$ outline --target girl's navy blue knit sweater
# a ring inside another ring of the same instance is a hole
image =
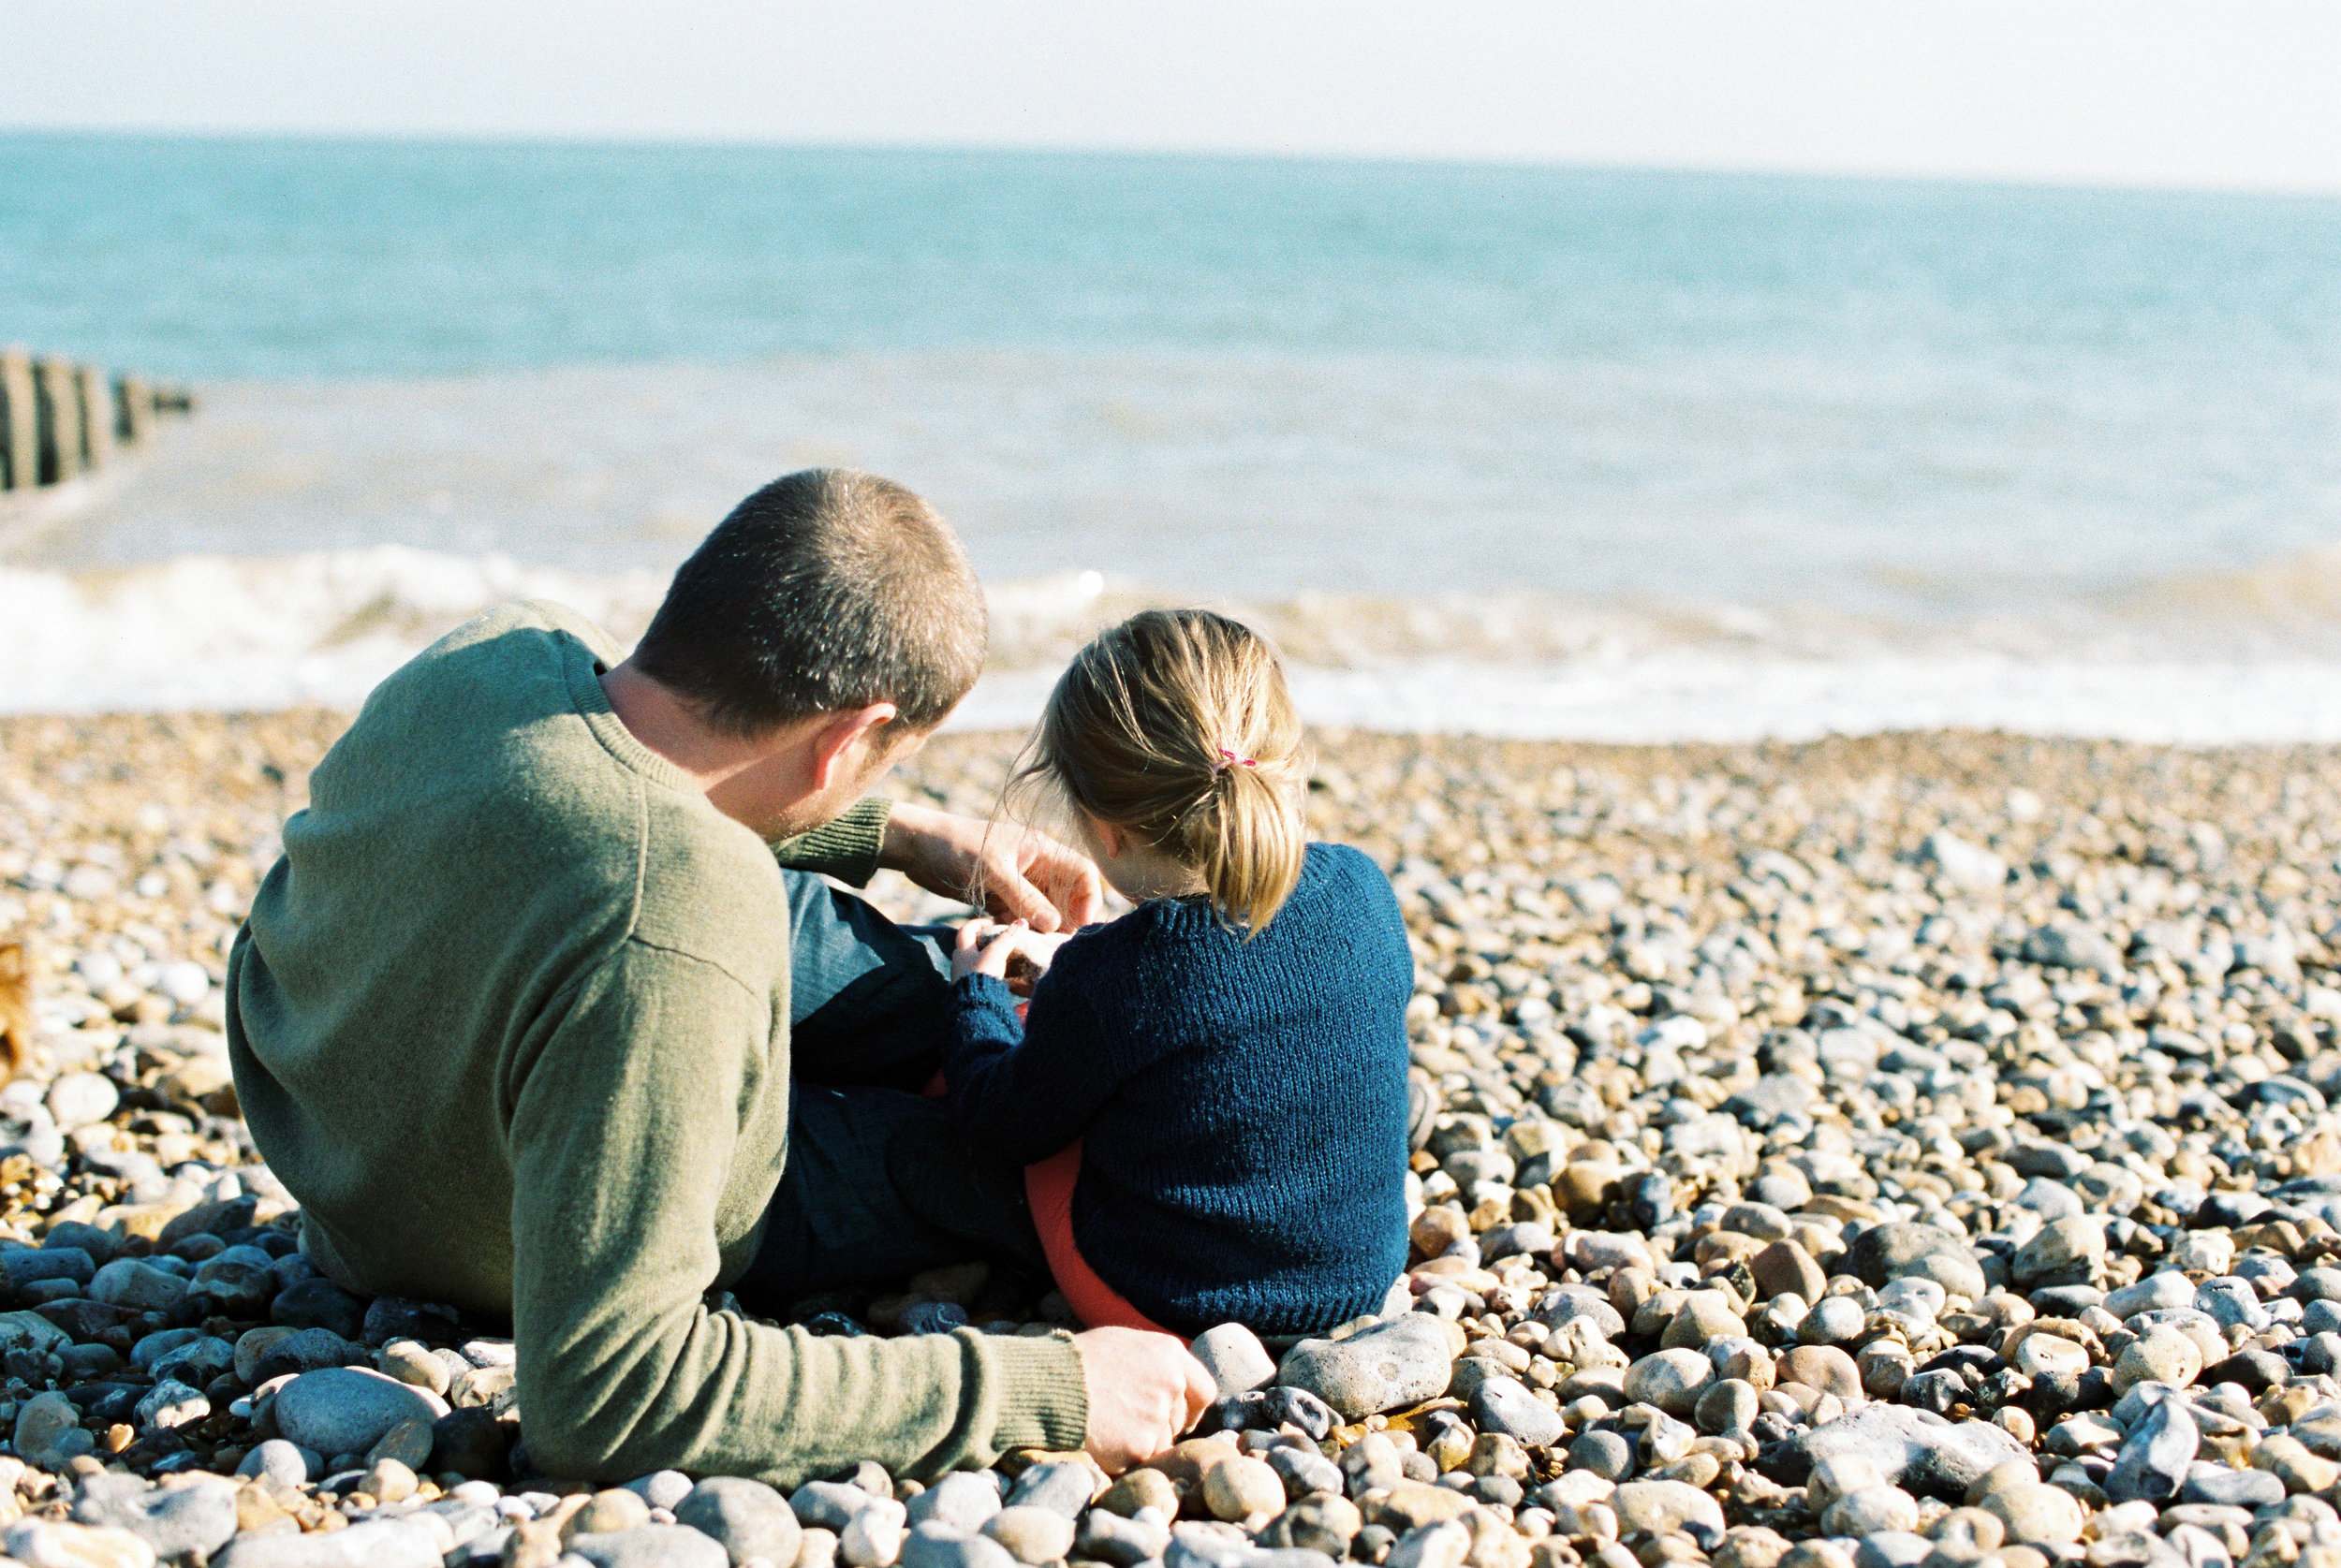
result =
[[[1089,1267],[1153,1321],[1188,1334],[1232,1320],[1271,1335],[1317,1331],[1377,1309],[1406,1263],[1407,1045],[1404,1013],[1414,988],[1412,957],[1395,899],[1380,869],[1354,848],[1310,845],[1297,888],[1277,916],[1247,943],[1200,900],[1154,900],[1063,945],[1019,1022],[1009,989],[986,975],[958,981],[945,1069],[950,1106],[973,1136],[1004,1158],[1028,1165],[1085,1140],[1072,1211],[1075,1242]]]

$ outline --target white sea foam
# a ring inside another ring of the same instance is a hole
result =
[[[1475,620],[1465,604],[1417,608],[1410,620],[1383,601],[1322,599],[1241,608],[1288,644],[1297,700],[1311,722],[1331,726],[1621,741],[1727,740],[1950,727],[2193,743],[2341,740],[2341,660],[2288,656],[2178,659],[1944,643],[1913,649],[1847,640],[1835,648],[1740,615],[1636,620],[1614,612],[1570,618],[1548,606],[1533,659],[1487,656],[1535,617],[1518,601]],[[270,558],[181,556],[153,565],[83,574],[0,567],[0,711],[56,711],[270,709],[306,704],[347,708],[429,640],[486,607],[519,597],[551,597],[583,610],[623,640],[639,634],[665,584],[659,572],[593,574],[386,546]],[[1019,728],[1034,719],[1065,653],[1093,628],[1151,596],[1093,572],[996,585],[992,592],[996,664],[953,721],[958,728]]]

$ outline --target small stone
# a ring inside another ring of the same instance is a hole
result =
[[[1632,1473],[1634,1455],[1632,1444],[1622,1435],[1613,1431],[1597,1430],[1584,1433],[1576,1438],[1568,1450],[1568,1468],[1573,1471],[1584,1471],[1612,1481],[1622,1480]]]
[[[1075,1521],[1057,1510],[1029,1505],[1003,1508],[983,1525],[982,1533],[1007,1549],[1019,1562],[1039,1566],[1065,1559],[1074,1544],[1076,1532]],[[1280,1495],[1277,1507],[1283,1506]]]
[[[1347,1557],[1363,1523],[1357,1504],[1336,1493],[1318,1492],[1301,1498],[1273,1520],[1261,1536],[1261,1544],[1274,1548],[1296,1548],[1321,1552],[1338,1561]],[[1082,1549],[1088,1555],[1089,1538],[1085,1531]],[[1119,1568],[1131,1568],[1129,1563],[1122,1563]]]
[[[1053,1509],[1070,1518],[1077,1518],[1096,1496],[1097,1472],[1084,1461],[1053,1460],[1033,1465],[1024,1471],[1004,1501],[1007,1506],[1037,1506]]]
[[[1862,1378],[1853,1357],[1835,1345],[1806,1344],[1798,1346],[1783,1354],[1779,1368],[1779,1380],[1784,1383],[1797,1383],[1844,1400],[1862,1394]]]
[[[1694,1421],[1701,1431],[1712,1434],[1749,1429],[1759,1412],[1759,1393],[1751,1384],[1740,1378],[1724,1378],[1701,1395],[1694,1411]]]
[[[2051,1220],[2030,1239],[2018,1248],[2010,1261],[2011,1272],[2018,1284],[2028,1286],[2085,1282],[2102,1263],[2107,1246],[2102,1217],[2071,1214]]]
[[[420,1482],[412,1468],[394,1458],[383,1458],[375,1461],[369,1467],[360,1487],[384,1503],[402,1502],[414,1495]]]
[[[2036,1333],[2027,1335],[2016,1348],[2010,1364],[2031,1380],[2056,1374],[2066,1374],[2077,1377],[2089,1370],[2090,1360],[2087,1350],[2081,1344],[2053,1334]]]
[[[1699,1397],[1716,1378],[1709,1358],[1694,1349],[1662,1350],[1631,1364],[1626,1375],[1625,1391],[1629,1401],[1653,1403],[1671,1416],[1687,1417],[1692,1414]]]
[[[2251,1452],[2250,1466],[2275,1475],[2291,1493],[2313,1493],[2325,1491],[2341,1478],[2341,1465],[2311,1452],[2299,1440],[2287,1436],[2272,1436],[2260,1443]]]
[[[905,1505],[890,1498],[873,1498],[855,1513],[839,1533],[838,1554],[841,1561],[857,1568],[886,1568],[898,1559],[905,1531]]]
[[[610,1488],[594,1493],[584,1507],[572,1516],[564,1532],[568,1535],[611,1533],[636,1529],[650,1522],[650,1504],[637,1493],[626,1488]]]
[[[1114,1482],[1097,1501],[1097,1507],[1121,1517],[1130,1517],[1146,1508],[1154,1508],[1166,1518],[1177,1516],[1181,1500],[1175,1484],[1161,1471],[1142,1468],[1128,1473]],[[1353,1444],[1345,1454],[1355,1451],[1362,1444]]]
[[[1567,1435],[1567,1424],[1558,1413],[1538,1400],[1525,1385],[1509,1376],[1490,1379],[1482,1383],[1470,1400],[1475,1420],[1484,1433],[1503,1434],[1530,1448],[1542,1448],[1561,1441]]]
[[[1267,1464],[1254,1458],[1231,1457],[1218,1460],[1204,1471],[1201,1478],[1203,1499],[1214,1517],[1231,1522],[1257,1525],[1283,1510],[1287,1501],[1282,1481]]]
[[[201,1263],[190,1282],[191,1292],[210,1297],[219,1314],[241,1319],[262,1315],[275,1292],[273,1272],[268,1264],[248,1256],[219,1254]],[[247,1250],[230,1249],[231,1253]]]
[[[364,1362],[366,1358],[362,1348],[325,1328],[282,1331],[286,1336],[268,1344],[255,1358],[255,1377],[259,1383],[290,1373],[295,1374]],[[239,1365],[243,1358],[239,1341]]]
[[[1746,1337],[1746,1324],[1732,1305],[1731,1298],[1719,1291],[1694,1291],[1687,1295],[1661,1336],[1660,1349],[1702,1348],[1715,1339]]]
[[[1841,1496],[1830,1505],[1822,1519],[1822,1530],[1832,1536],[1861,1537],[1885,1531],[1916,1532],[1920,1517],[1917,1500],[1897,1487],[1880,1486],[1862,1487]]]
[[[985,1536],[960,1531],[932,1519],[911,1531],[905,1538],[901,1557],[902,1568],[1016,1568],[1016,1559],[995,1542]],[[797,1568],[805,1568],[801,1555]]]
[[[188,1280],[139,1259],[122,1257],[98,1269],[85,1289],[89,1298],[137,1311],[171,1312],[188,1295]]]
[[[298,1487],[317,1477],[317,1464],[311,1456],[290,1442],[278,1438],[263,1441],[247,1454],[237,1469],[237,1475],[263,1478],[279,1486]]]
[[[59,1132],[69,1134],[81,1127],[104,1121],[112,1115],[119,1103],[119,1092],[109,1077],[94,1072],[73,1072],[61,1075],[51,1087],[44,1102]]]
[[[1319,1398],[1348,1421],[1435,1398],[1447,1388],[1457,1346],[1451,1326],[1426,1313],[1411,1312],[1338,1341],[1306,1338],[1287,1354],[1278,1372],[1278,1382],[1304,1389]]]
[[[912,1527],[934,1520],[965,1533],[979,1532],[985,1522],[1002,1509],[1002,1500],[996,1482],[988,1473],[955,1472],[942,1477],[907,1503],[907,1519]]]
[[[1270,1385],[1276,1380],[1277,1365],[1252,1331],[1242,1324],[1227,1323],[1207,1330],[1191,1341],[1189,1350],[1213,1376],[1223,1395],[1244,1393]]]
[[[2164,1398],[2153,1403],[2125,1439],[2115,1466],[2102,1485],[2107,1497],[2117,1503],[2140,1501],[2159,1505],[2178,1494],[2200,1446],[2200,1431],[2178,1398]]]
[[[802,1525],[842,1532],[847,1523],[871,1501],[870,1494],[848,1483],[816,1480],[804,1484],[787,1499],[793,1513]]]
[[[270,1309],[273,1324],[297,1329],[328,1328],[345,1341],[362,1341],[366,1302],[322,1277],[294,1282],[274,1298]]]
[[[281,1434],[288,1440],[323,1455],[363,1454],[393,1428],[406,1421],[433,1422],[448,1412],[429,1394],[366,1369],[345,1367],[303,1372],[276,1394],[272,1414]]]
[[[1526,1449],[1519,1440],[1507,1433],[1496,1431],[1482,1431],[1473,1442],[1460,1468],[1465,1474],[1481,1478],[1493,1477],[1517,1479],[1527,1476],[1531,1470],[1531,1461]]]
[[[1701,1489],[1679,1481],[1658,1480],[1622,1483],[1608,1498],[1608,1505],[1615,1512],[1622,1532],[1671,1533],[1692,1524],[1704,1525],[1719,1536],[1725,1526],[1723,1512],[1716,1500]]]
[[[368,1465],[390,1459],[419,1473],[428,1469],[435,1444],[434,1423],[420,1420],[403,1422],[387,1432],[369,1449],[364,1458]]]
[[[2052,1546],[2079,1541],[2087,1514],[2078,1500],[2060,1487],[2035,1481],[2013,1484],[1986,1493],[1978,1505],[2002,1521],[2009,1541],[2024,1545]]]
[[[1457,1521],[1448,1520],[1421,1525],[1402,1535],[1386,1559],[1385,1568],[1462,1568],[1474,1542],[1470,1530]]]
[[[2254,1509],[2277,1505],[2285,1502],[2285,1484],[2274,1474],[2262,1470],[2239,1470],[2199,1462],[2191,1467],[2180,1493],[2182,1503],[2215,1505]]]
[[[14,1448],[18,1456],[45,1470],[63,1472],[74,1458],[91,1452],[96,1444],[94,1436],[81,1428],[81,1411],[61,1393],[37,1394],[20,1404],[14,1433]]]
[[[451,1473],[478,1480],[494,1476],[503,1472],[509,1445],[503,1425],[485,1408],[472,1408],[453,1411],[432,1424],[433,1446],[428,1467],[433,1473]]]
[[[79,1524],[112,1528],[139,1537],[157,1556],[169,1560],[205,1557],[218,1550],[236,1533],[238,1520],[235,1487],[215,1479],[172,1489],[152,1488],[137,1477],[110,1473],[85,1480],[75,1496],[71,1517]]]
[[[1886,1531],[1874,1532],[1861,1539],[1853,1556],[1853,1568],[1916,1568],[1933,1554],[1933,1546],[1927,1539],[1911,1531]]]
[[[140,1537],[125,1531],[106,1527],[90,1527],[40,1519],[22,1519],[9,1526],[0,1543],[8,1559],[31,1568],[151,1568],[155,1561],[155,1549]]]
[[[211,1414],[211,1402],[203,1392],[167,1377],[138,1401],[133,1414],[140,1431],[173,1429],[201,1420]]]
[[[2192,1339],[2165,1324],[2155,1324],[2123,1349],[2111,1374],[2116,1394],[2125,1394],[2141,1383],[2162,1383],[2180,1389],[2191,1385],[2202,1369],[2201,1352]]]
[[[240,1380],[249,1386],[256,1386],[264,1380],[258,1374],[261,1357],[277,1344],[290,1338],[298,1331],[272,1326],[250,1329],[235,1341],[235,1370]]]
[[[2106,1312],[2123,1321],[2142,1312],[2191,1307],[2197,1286],[2182,1273],[2166,1269],[2109,1293],[2102,1304]]]
[[[1843,1454],[1865,1458],[1877,1466],[1882,1480],[1918,1494],[1962,1498],[1971,1485],[2010,1459],[2031,1463],[2025,1451],[2005,1431],[1980,1419],[1951,1423],[1907,1406],[1874,1403],[1825,1423],[1781,1445],[1783,1460],[1804,1459],[1809,1466]]]
[[[1288,1498],[1299,1500],[1316,1493],[1341,1494],[1344,1490],[1344,1478],[1337,1465],[1320,1453],[1282,1445],[1269,1449],[1262,1457],[1283,1482]]]
[[[1758,1287],[1760,1299],[1769,1300],[1784,1293],[1792,1294],[1808,1302],[1819,1299],[1828,1281],[1819,1265],[1800,1243],[1789,1238],[1772,1242],[1748,1260],[1748,1267]]]
[[[618,1532],[575,1535],[566,1543],[566,1551],[594,1568],[730,1568],[730,1561],[723,1546],[696,1531],[677,1525],[648,1524]]]
[[[714,1476],[700,1481],[672,1508],[676,1523],[700,1531],[723,1546],[734,1563],[759,1557],[779,1565],[795,1563],[803,1532],[787,1500],[772,1487],[746,1477]]]
[[[445,1362],[418,1341],[393,1341],[377,1352],[375,1365],[386,1375],[442,1396],[447,1395],[452,1380],[451,1370]]]
[[[1865,1317],[1860,1303],[1848,1297],[1837,1296],[1824,1297],[1815,1303],[1796,1326],[1797,1339],[1802,1346],[1833,1346],[1852,1342],[1859,1339],[1864,1326]]]

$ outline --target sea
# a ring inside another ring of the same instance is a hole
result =
[[[1626,741],[1728,740],[1954,727],[2198,743],[2341,740],[2341,198],[1454,164],[1043,153],[0,135],[0,339],[192,387],[198,402],[85,494],[0,522],[0,711],[347,706],[438,633],[501,599],[551,595],[632,637],[692,543],[760,482],[812,463],[868,467],[916,487],[959,528],[994,596],[994,666],[955,723],[1024,725],[1068,652],[1099,625],[1147,603],[1209,603],[1274,635],[1307,717],[1330,726]]]

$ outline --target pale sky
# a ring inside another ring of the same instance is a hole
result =
[[[1239,151],[2341,191],[2341,7],[2326,0],[821,0],[804,5],[699,0],[0,0],[0,126]]]

